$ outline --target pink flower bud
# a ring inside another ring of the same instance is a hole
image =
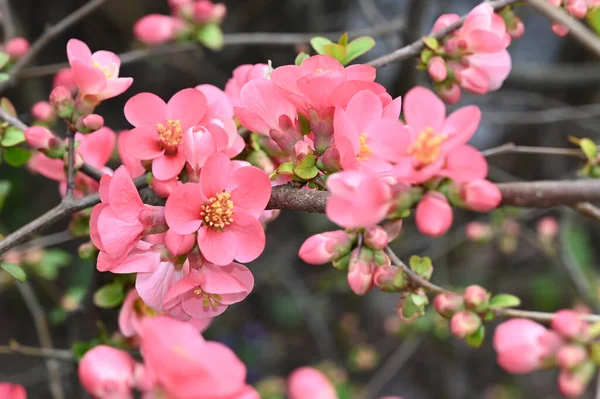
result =
[[[97,114],[89,114],[91,115],[86,115],[79,118],[76,123],[76,127],[79,132],[84,133],[90,133],[94,132],[98,130],[104,126],[104,118]]]
[[[163,198],[168,198],[169,196],[175,189],[179,184],[177,177],[172,179],[163,181],[153,178],[150,185],[153,191],[159,196]]]
[[[428,192],[421,200],[417,206],[415,215],[417,227],[421,233],[433,237],[437,237],[446,233],[452,224],[453,217],[452,210],[445,196],[438,192]]]
[[[537,232],[540,238],[547,240],[553,240],[557,235],[559,230],[559,226],[558,222],[555,218],[550,216],[546,216],[538,221],[537,226]]]
[[[377,265],[374,259],[372,251],[366,248],[362,248],[359,257],[358,249],[353,250],[350,260],[347,278],[348,283],[353,292],[358,295],[365,295],[371,288],[373,284],[373,278]]]
[[[118,397],[127,398],[131,397],[131,390],[135,361],[130,355],[124,352],[108,346],[101,345],[91,349],[84,355],[79,364],[78,369],[78,373],[80,381],[85,390],[93,396],[100,398],[116,398]]]
[[[498,207],[502,199],[502,195],[496,185],[495,185],[487,180],[474,180],[462,185],[460,191],[461,198],[467,207],[472,210],[482,212],[488,212]]]
[[[465,233],[468,240],[478,242],[484,242],[489,240],[493,236],[493,231],[490,225],[486,223],[479,222],[473,221],[475,222],[470,222],[466,225],[465,229]]]
[[[142,42],[148,45],[157,45],[165,43],[174,39],[175,37],[175,22],[172,17],[160,14],[152,14],[145,16],[136,22],[133,29],[135,37]]]
[[[469,67],[464,69],[457,74],[457,78],[461,86],[465,89],[476,94],[480,94],[481,95],[486,94],[489,90],[490,82],[488,76],[481,70],[475,67]]]
[[[299,251],[299,257],[307,263],[315,265],[318,265],[330,262],[349,252],[354,238],[343,230],[337,230],[314,235],[310,237],[304,242]]]
[[[196,2],[194,6],[194,18],[197,22],[202,23],[207,23],[211,22],[212,18],[213,11],[214,5],[210,0],[201,0]]]
[[[8,383],[3,381],[0,385],[0,398],[7,399],[27,399],[27,394],[24,387],[20,385]]]
[[[588,11],[588,6],[585,0],[565,0],[565,8],[574,18],[581,19],[585,17]]]
[[[60,139],[55,136],[52,131],[44,127],[40,126],[31,126],[25,130],[25,136],[27,143],[31,148],[39,150],[48,150],[56,145],[60,143]]]
[[[195,246],[196,242],[196,234],[180,235],[175,233],[171,230],[168,230],[165,235],[165,244],[167,248],[173,255],[177,256],[182,255],[190,251]]]
[[[486,309],[489,302],[490,295],[483,287],[476,285],[471,285],[465,289],[464,296],[464,300],[465,306],[469,309],[474,311],[479,312]]]
[[[70,90],[63,86],[57,86],[52,91],[49,98],[51,103],[59,117],[64,118],[70,118],[74,110],[74,101]]]
[[[323,154],[318,161],[322,164],[324,170],[333,173],[342,170],[340,154],[336,147],[329,147]]]
[[[397,292],[406,288],[408,282],[406,276],[402,270],[397,267],[389,265],[383,265],[376,268],[373,277],[373,284],[384,292]]]
[[[443,293],[436,296],[433,303],[435,310],[442,316],[447,318],[451,318],[454,314],[462,308],[463,304],[463,297],[459,295],[451,293]]]
[[[35,103],[31,110],[31,115],[36,119],[45,122],[49,122],[53,121],[56,115],[52,106],[49,102],[45,101],[42,101]]]
[[[461,89],[459,85],[455,83],[450,83],[452,84],[442,86],[438,89],[438,93],[441,99],[445,102],[452,105],[458,103],[461,97]]]
[[[332,383],[330,381],[326,376],[316,369],[308,367],[302,367],[291,373],[288,380],[288,394],[290,399],[306,399],[310,398],[321,399],[337,399],[338,397]]]
[[[53,87],[63,86],[67,88],[70,92],[74,92],[77,87],[73,77],[73,73],[69,67],[67,67],[62,69],[57,72],[53,79]]]
[[[476,332],[481,325],[481,320],[479,316],[469,311],[459,311],[452,316],[450,323],[450,329],[452,334],[456,337],[460,338],[464,338]]]
[[[514,16],[515,24],[511,27],[507,27],[507,31],[511,38],[516,39],[517,39],[523,36],[525,32],[525,27],[523,22],[520,17]]]
[[[212,14],[211,18],[212,22],[219,23],[223,21],[227,14],[227,9],[224,3],[218,3],[214,5]]]
[[[552,31],[557,35],[561,37],[565,36],[569,33],[569,29],[565,26],[557,23],[553,23],[552,26]]]
[[[30,45],[27,39],[21,37],[17,37],[10,40],[6,43],[5,48],[6,53],[12,58],[16,59],[24,56],[29,50]]]
[[[559,367],[566,370],[569,370],[577,366],[586,360],[588,356],[586,350],[583,346],[574,344],[569,344],[562,347],[557,351],[556,356],[556,361]]]
[[[577,312],[570,310],[561,310],[555,314],[550,325],[554,330],[565,338],[568,339],[584,338],[588,330],[588,324],[582,320]]]
[[[367,229],[364,235],[365,244],[372,249],[377,250],[382,250],[386,248],[388,243],[388,237],[386,231],[380,226],[375,225]]]
[[[575,398],[579,397],[584,394],[587,388],[588,383],[583,379],[568,371],[565,370],[560,373],[558,380],[558,387],[562,394],[569,398]]]
[[[428,72],[433,82],[439,83],[445,81],[448,75],[448,72],[446,64],[443,58],[438,56],[436,56],[431,58],[428,64]]]

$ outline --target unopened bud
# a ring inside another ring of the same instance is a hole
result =
[[[445,102],[449,104],[453,105],[459,102],[461,97],[461,87],[456,83],[451,83],[449,84],[440,86],[437,91],[441,99]]]
[[[227,13],[227,9],[224,3],[218,3],[214,5],[211,17],[211,22],[217,23],[221,23],[224,19]]]
[[[585,17],[588,11],[588,6],[585,0],[565,0],[565,8],[569,14],[571,14],[574,18],[581,19]]]
[[[79,118],[76,123],[76,127],[79,132],[84,133],[90,133],[94,132],[98,130],[104,126],[104,118],[97,114],[89,114],[91,115],[86,115]]]
[[[43,151],[48,150],[60,144],[61,140],[53,134],[53,132],[46,128],[42,126],[32,126],[28,128],[24,132],[27,143],[31,148]]]
[[[475,221],[467,224],[465,228],[465,234],[467,239],[471,241],[478,242],[487,242],[492,238],[493,232],[492,228],[489,224]]]
[[[31,112],[32,116],[37,120],[48,123],[53,122],[56,116],[54,109],[50,103],[46,101],[40,101],[33,105]]]
[[[569,33],[569,29],[565,26],[557,23],[553,23],[552,26],[552,31],[557,35],[562,37],[567,35]]]
[[[330,262],[348,253],[354,241],[354,237],[350,235],[343,230],[338,230],[314,235],[310,237],[304,242],[299,251],[299,257],[307,263],[317,265]]]
[[[377,268],[374,273],[373,280],[374,285],[385,292],[396,292],[404,290],[408,284],[408,280],[404,272],[397,267],[389,265],[384,265]]]
[[[96,247],[90,242],[86,242],[86,243],[81,244],[78,249],[78,254],[81,259],[88,261],[94,260],[98,254],[98,251]]]
[[[507,26],[507,31],[511,38],[516,39],[517,39],[523,36],[525,32],[525,27],[523,22],[520,17],[514,16],[514,23],[511,27]]]
[[[583,346],[574,344],[569,344],[562,347],[557,351],[556,356],[556,362],[560,368],[566,370],[570,370],[575,367],[582,363],[586,360],[588,356],[587,351]]]
[[[333,114],[331,113],[327,115],[319,116],[316,111],[312,110],[310,112],[310,128],[313,133],[315,142],[315,149],[318,154],[322,154],[331,146],[333,138]]]
[[[577,312],[570,310],[561,310],[555,314],[552,320],[551,325],[554,330],[566,339],[583,339],[587,334],[589,326],[586,322],[582,320]]]
[[[559,389],[562,394],[570,398],[579,397],[584,394],[595,372],[595,365],[591,362],[586,362],[581,365],[572,371],[563,370],[559,375],[558,382]]]
[[[348,268],[348,273],[347,277],[348,283],[353,292],[358,295],[364,295],[370,290],[373,284],[373,276],[377,266],[374,259],[373,251],[367,248],[362,248],[360,252],[356,249],[352,251]]]
[[[332,146],[327,149],[319,159],[317,165],[321,170],[332,173],[342,170],[340,154],[336,147]]]
[[[476,285],[472,285],[467,287],[464,293],[464,302],[466,307],[471,310],[476,312],[480,312],[486,309],[489,303],[490,295],[483,287]]]
[[[541,240],[553,240],[557,236],[559,229],[559,225],[557,220],[554,217],[548,216],[539,220],[537,224],[537,231],[538,235]]]
[[[443,58],[438,56],[436,56],[431,58],[428,64],[428,72],[433,82],[439,83],[445,81],[448,75],[448,70],[445,62]]]
[[[74,111],[74,106],[75,102],[72,97],[71,93],[66,87],[62,86],[58,86],[53,89],[50,95],[50,102],[54,108],[57,114],[61,118],[66,119],[70,118]]]
[[[502,199],[502,195],[496,185],[486,180],[474,180],[462,185],[460,192],[461,198],[467,208],[474,211],[484,212],[488,212],[498,207]]]
[[[380,226],[373,226],[368,228],[364,234],[364,243],[370,248],[376,250],[382,250],[386,248],[388,243],[388,236],[385,230]]]
[[[6,43],[5,48],[6,53],[13,59],[17,59],[22,57],[29,51],[30,45],[27,39],[21,37],[17,37],[10,40]]]
[[[435,310],[442,316],[446,318],[450,318],[458,311],[462,309],[463,305],[463,297],[457,294],[451,293],[443,293],[436,296],[433,303]]]
[[[450,324],[451,333],[456,337],[460,338],[464,338],[472,334],[478,330],[481,325],[481,321],[480,317],[476,314],[472,312],[464,310],[457,313],[452,316]]]
[[[74,110],[74,114],[72,119],[76,121],[81,117],[92,114],[96,107],[99,103],[97,96],[93,95],[86,95],[84,96],[78,96],[75,101]]]

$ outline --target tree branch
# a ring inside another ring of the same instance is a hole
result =
[[[68,143],[67,166],[67,184],[66,195],[63,201],[72,201],[74,197],[75,181],[75,137],[75,133],[71,127],[67,128]]]
[[[4,34],[2,39],[4,43],[16,36],[16,26],[14,16],[10,5],[9,0],[0,0],[0,10],[2,17],[2,25]]]
[[[72,354],[70,350],[64,349],[52,349],[33,347],[27,346],[23,346],[19,344],[15,345],[11,345],[7,346],[0,346],[0,354],[22,354],[20,355],[39,357],[73,361],[74,359]]]
[[[367,64],[376,67],[381,67],[396,62],[417,56],[418,56],[425,47],[424,40],[420,39],[391,53],[375,59]],[[461,27],[464,22],[466,16],[463,16],[459,21],[431,35],[437,39],[440,40]],[[509,5],[516,3],[522,0],[495,0],[487,2],[496,10],[501,9]]]

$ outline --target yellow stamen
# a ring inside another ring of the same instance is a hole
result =
[[[233,223],[233,202],[230,198],[232,194],[225,192],[218,194],[214,197],[209,198],[202,207],[200,215],[203,222],[206,226],[215,228],[221,230]]]
[[[98,61],[93,61],[93,66],[103,72],[106,78],[108,79],[112,77],[112,72],[110,67],[101,65]]]
[[[416,140],[412,143],[408,149],[408,151],[420,164],[420,166],[426,166],[436,161],[439,157],[441,153],[441,145],[447,138],[447,136],[442,134],[436,134],[431,127],[427,127],[424,131],[420,132]]]
[[[372,156],[372,152],[370,148],[367,144],[367,139],[368,137],[366,133],[362,133],[359,138],[360,146],[360,148],[358,153],[355,158],[359,161],[363,161],[367,160]]]
[[[200,287],[193,291],[195,295],[202,297],[203,302],[203,306],[205,309],[212,308],[215,312],[221,303],[222,299],[221,295],[215,294],[211,294],[204,292]]]

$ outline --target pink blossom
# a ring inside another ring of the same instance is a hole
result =
[[[476,106],[469,106],[461,108],[446,117],[446,108],[443,102],[431,91],[422,87],[415,87],[404,96],[404,114],[411,137],[411,141],[399,166],[394,173],[399,180],[409,183],[418,183],[423,182],[435,176],[447,177],[460,182],[482,179],[487,175],[487,163],[484,157],[474,148],[465,144],[473,135],[477,129],[481,118],[481,111]]]
[[[124,399],[133,398],[131,391],[133,383],[133,376],[135,364],[134,360],[129,354],[106,345],[100,345],[91,349],[84,355],[79,364],[78,371],[80,382],[87,392],[96,398],[120,398]]]
[[[125,105],[125,115],[128,121],[135,127],[127,136],[124,142],[124,148],[132,156],[141,160],[152,160],[152,171],[154,176],[160,180],[167,180],[179,175],[185,164],[185,156],[181,150],[184,133],[202,119],[207,109],[206,97],[199,91],[194,89],[185,89],[175,94],[167,104],[156,95],[149,93],[140,93],[131,98]]]
[[[79,96],[93,103],[96,103],[111,98],[121,94],[129,88],[133,82],[133,78],[119,78],[120,59],[116,54],[108,51],[98,51],[92,54],[88,46],[84,43],[76,39],[70,39],[67,45],[67,53],[70,65],[73,72],[73,77],[76,84],[80,91]]]
[[[211,0],[198,0],[194,5],[193,13],[195,21],[203,24],[212,22],[219,23],[223,20],[226,14],[226,8],[224,4],[213,4]]]
[[[451,319],[450,324],[450,329],[452,334],[457,337],[461,338],[465,338],[471,335],[477,331],[481,325],[481,321],[480,317],[476,314],[472,312],[466,310],[462,310],[454,314]]]
[[[159,14],[151,14],[143,17],[135,23],[133,30],[137,39],[148,45],[157,45],[165,43],[175,39],[176,29],[178,21],[172,17]]]
[[[124,130],[119,133],[117,143],[119,155],[122,163],[126,167],[129,172],[131,177],[134,178],[138,177],[146,173],[146,169],[143,167],[142,162],[138,159],[132,156],[126,151],[125,146],[126,137],[130,134],[130,130]]]
[[[369,227],[378,223],[385,219],[392,205],[392,191],[389,185],[381,178],[354,171],[335,173],[327,179],[327,186],[331,194],[326,206],[326,213],[330,220],[343,227],[350,228]]]
[[[196,183],[199,179],[200,171],[210,156],[218,152],[224,153],[227,148],[228,140],[228,136],[224,129],[217,125],[213,124],[208,124],[205,126],[196,126],[189,129],[184,133],[183,140],[183,152],[188,168],[189,180]]]
[[[250,166],[235,168],[235,164],[223,154],[217,153],[208,158],[202,170],[198,184],[190,183],[177,187],[168,199],[166,205],[166,218],[169,226],[175,233],[185,235],[198,231],[198,242],[201,252],[208,261],[218,265],[228,265],[235,259],[241,262],[248,262],[257,258],[263,251],[265,244],[265,234],[258,218],[267,205],[271,191],[271,185],[268,176],[258,168]]]
[[[257,64],[253,65],[245,64],[237,67],[233,72],[233,76],[228,81],[225,87],[225,92],[234,107],[243,107],[240,97],[241,90],[245,84],[252,80],[257,79],[266,78],[269,72],[269,66],[266,64]]]
[[[585,17],[588,11],[588,6],[585,0],[565,0],[565,8],[569,14],[571,14],[574,18],[581,19]]]
[[[556,340],[549,331],[541,325],[528,319],[512,319],[501,324],[497,327],[494,335],[493,344],[496,351],[498,364],[507,371],[514,374],[522,374],[531,372],[540,368],[543,360],[554,352],[556,345],[547,345],[551,341]]]
[[[331,381],[321,372],[311,367],[303,367],[297,369],[290,374],[288,378],[288,394],[290,399],[337,399],[338,397]]]
[[[34,118],[41,121],[46,122],[50,122],[55,119],[56,115],[52,106],[49,102],[45,101],[41,101],[36,103],[35,103],[31,109],[31,113]]]
[[[352,253],[350,258],[347,277],[348,284],[352,291],[357,295],[364,295],[372,288],[374,275],[377,265],[371,252],[364,249],[360,251],[356,248]]]
[[[13,384],[5,382],[0,382],[0,397],[4,399],[27,399],[27,394],[23,386],[17,384]]]
[[[451,318],[456,312],[462,308],[463,304],[463,299],[461,295],[456,294],[447,292],[448,293],[443,293],[436,296],[433,302],[434,307],[437,312],[444,317]]]
[[[29,50],[30,45],[28,40],[22,37],[17,37],[8,41],[5,45],[4,51],[12,58],[17,59],[23,57]]]
[[[53,79],[53,87],[62,86],[66,88],[71,92],[75,91],[77,87],[75,82],[71,68],[67,67],[62,69],[57,72]]]
[[[225,266],[216,266],[206,262],[197,268],[193,268],[189,273],[171,287],[164,298],[164,309],[174,311],[178,308],[191,318],[199,319],[216,317],[224,312],[228,306],[241,301],[251,292],[254,285],[254,279],[251,273],[245,266],[235,263]]]
[[[570,370],[577,366],[587,359],[588,355],[587,349],[583,346],[575,344],[567,344],[558,349],[556,356],[556,362],[560,368]]]
[[[588,381],[575,373],[565,370],[560,373],[558,380],[558,385],[560,392],[564,395],[569,398],[577,398],[583,395],[588,387],[589,381]]]
[[[551,28],[553,32],[557,35],[561,37],[568,35],[570,29],[565,26],[557,23],[553,23]]]
[[[441,99],[445,102],[452,105],[457,104],[461,97],[461,88],[458,84],[454,83],[448,83],[450,84],[443,85],[437,89],[437,91]]]
[[[372,249],[377,250],[382,250],[386,248],[390,240],[386,231],[383,227],[379,226],[372,226],[366,230],[364,234],[364,241],[367,246]]]
[[[170,318],[160,316],[144,320],[143,324],[141,349],[147,369],[156,377],[156,383],[168,397],[183,399],[225,399],[244,398],[243,394],[253,392],[245,385],[246,367],[230,349],[220,343],[207,341],[202,338],[194,327],[186,323]]]
[[[537,224],[537,231],[539,236],[546,239],[554,239],[559,231],[559,224],[555,217],[547,216],[540,219]]]
[[[317,234],[310,237],[303,243],[299,251],[299,257],[307,263],[317,265],[330,262],[343,255],[349,251],[352,242],[352,238],[345,230],[338,230]]]
[[[398,120],[400,113],[401,99],[398,98],[384,107],[379,97],[371,91],[363,90],[352,97],[345,108],[337,107],[335,111],[334,122],[334,129],[335,145],[340,154],[341,165],[345,170],[358,168],[365,169],[378,173],[386,172],[392,169],[392,163],[400,159],[407,149],[410,143],[410,133],[404,125]]]
[[[54,135],[54,133],[45,127],[41,126],[32,126],[28,128],[24,132],[27,143],[31,148],[39,150],[48,150],[61,142],[59,138]]]
[[[465,234],[468,240],[478,242],[484,242],[491,238],[493,234],[493,231],[490,225],[482,222],[473,221],[468,223],[465,228]]]
[[[452,210],[445,196],[438,192],[429,192],[421,199],[416,208],[415,217],[417,226],[420,232],[431,237],[438,237],[446,233],[452,224],[453,218]]]
[[[481,212],[488,212],[496,208],[500,205],[502,198],[502,194],[495,184],[492,183],[487,180],[473,180],[462,185],[460,191],[461,197],[468,209]]]

